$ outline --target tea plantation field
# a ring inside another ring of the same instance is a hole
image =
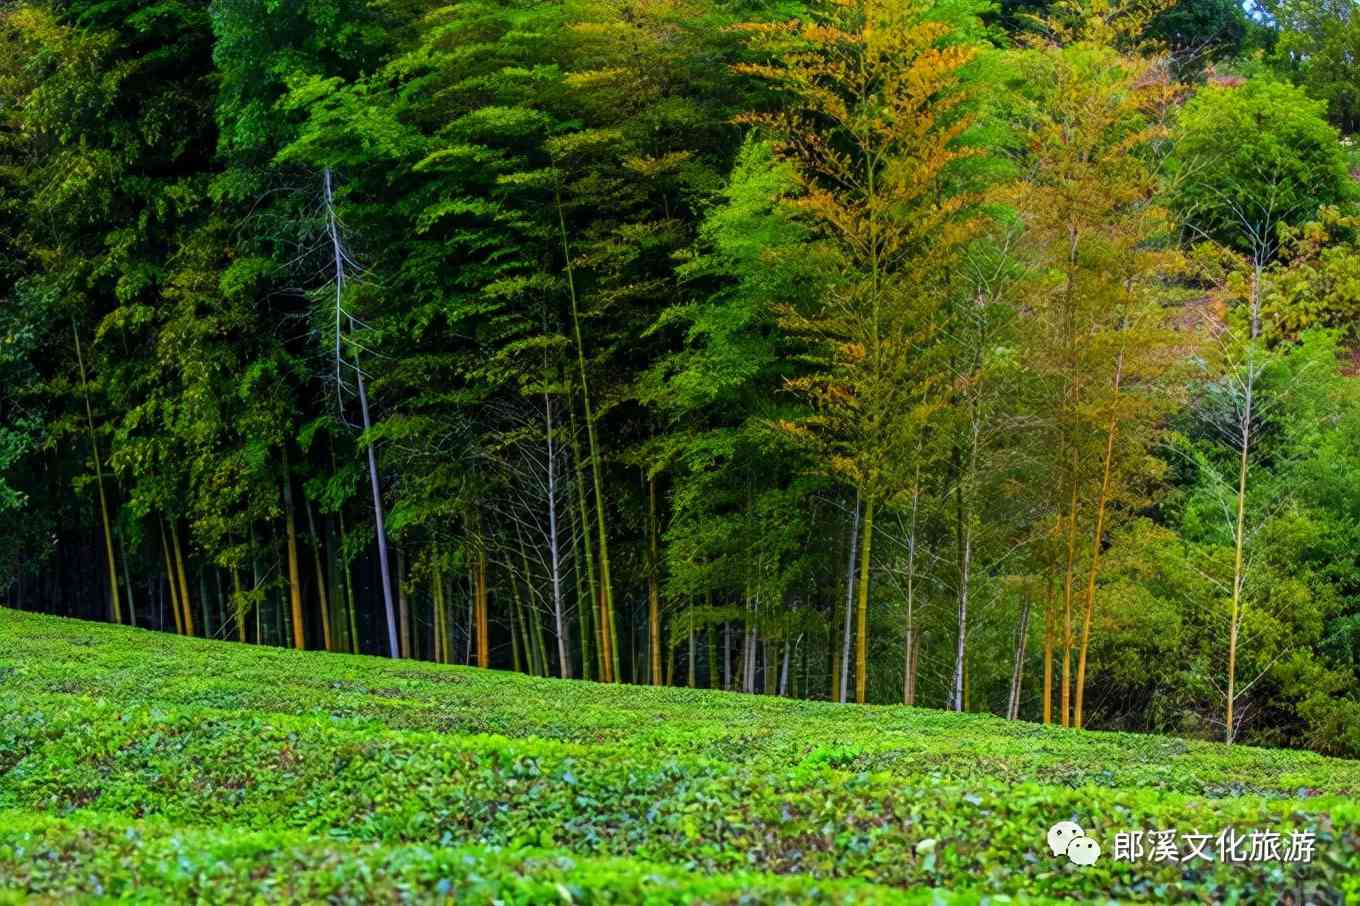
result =
[[[0,903],[135,900],[146,902],[526,903],[857,903],[916,904],[1146,901],[1186,903],[1360,902],[1360,764],[1305,753],[1224,746],[1156,736],[1066,731],[995,718],[898,707],[857,707],[685,689],[620,687],[376,658],[292,651],[194,639],[0,609]],[[1116,832],[1159,829],[1193,832],[1307,831],[1316,840],[1311,861],[1113,858]],[[1082,867],[1049,853],[1045,831],[1058,820],[1076,820],[1105,850],[1096,865]]]

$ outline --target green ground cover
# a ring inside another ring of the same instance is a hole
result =
[[[892,707],[851,707],[695,690],[613,687],[411,662],[241,646],[0,610],[0,885],[13,898],[138,897],[219,902],[422,902],[457,896],[460,902],[967,903],[1019,896],[1131,901],[1278,902],[1286,893],[1360,900],[1360,764],[1303,753],[1197,743],[1164,737],[1065,731],[987,717]],[[1305,830],[1317,835],[1311,863],[1129,862],[1110,859],[1115,831],[1160,828],[1194,831]],[[1084,869],[1049,854],[1044,831],[1057,820],[1076,820],[1105,847],[1107,858]]]

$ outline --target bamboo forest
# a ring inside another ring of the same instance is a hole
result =
[[[1191,902],[1340,903],[1360,890],[1360,682],[1360,60],[1360,3],[1335,0],[0,0],[0,826],[0,904],[143,894],[153,902],[986,902],[989,894]],[[1319,835],[1316,863],[1118,862],[1116,830],[1194,824],[1198,807],[1241,829],[1292,823]],[[1044,830],[1089,816],[1100,832],[1101,863],[1049,859]]]

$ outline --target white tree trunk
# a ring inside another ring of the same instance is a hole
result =
[[[343,360],[342,333],[345,322],[352,320],[343,308],[343,292],[347,277],[346,264],[350,259],[345,250],[333,204],[331,169],[325,168],[324,173],[324,199],[328,233],[331,239],[334,267],[336,330],[335,351],[338,395],[343,385],[343,366],[349,365],[355,372],[361,412],[362,425],[365,435],[371,430],[371,421],[364,374],[356,358],[352,364]],[[393,600],[383,505],[374,445],[370,442],[366,444],[369,476],[375,511],[375,530],[377,541],[389,642],[389,656],[395,659],[399,657],[396,609]]]
[[[1225,742],[1231,744],[1235,737],[1236,665],[1240,625],[1242,621],[1243,600],[1242,595],[1245,577],[1244,560],[1245,528],[1245,499],[1248,475],[1255,371],[1249,357],[1248,362],[1244,404],[1240,418],[1240,456],[1236,503],[1236,520],[1234,530],[1234,571],[1230,620],[1229,651],[1225,722]]]
[[[1008,719],[1014,720],[1018,719],[1019,706],[1023,675],[1023,667],[1026,654],[1028,631],[1028,625],[1031,609],[1031,603],[1027,597],[1020,617],[1007,712]]]
[[[841,670],[838,701],[846,704],[848,693],[848,685],[851,645],[852,614],[854,609],[854,591],[856,574],[860,515],[859,501],[856,499],[852,525],[851,544],[847,582],[846,602],[842,644]]]
[[[551,398],[545,391],[544,396],[547,456],[547,469],[550,564],[554,615],[559,657],[560,675],[564,678],[571,678],[573,672],[567,640],[567,632],[561,578],[561,561],[556,502],[557,485],[556,454],[553,437],[554,431]]]
[[[953,683],[952,706],[955,711],[963,711],[963,692],[969,597],[969,585],[972,549],[971,531],[966,531],[961,562],[960,579],[957,644]]]

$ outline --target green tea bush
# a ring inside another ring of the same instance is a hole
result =
[[[76,821],[0,811],[0,903],[44,901],[67,903],[105,899],[144,903],[323,902],[333,904],[367,904],[381,902],[454,901],[465,904],[607,904],[793,906],[797,904],[911,906],[971,906],[984,903],[1040,904],[1048,901],[1031,898],[1000,898],[928,890],[909,893],[875,885],[741,872],[717,878],[634,860],[584,858],[544,850],[364,845],[297,834],[222,830],[179,830],[149,822],[129,822],[100,815]]]
[[[613,687],[411,663],[210,643],[0,611],[0,810],[58,823],[25,825],[78,863],[81,833],[106,833],[113,818],[183,831],[208,853],[273,834],[289,835],[317,866],[301,898],[329,899],[335,864],[388,865],[410,853],[465,852],[497,879],[528,850],[583,862],[563,870],[602,902],[634,902],[646,863],[673,868],[677,902],[776,902],[816,898],[829,878],[876,889],[1184,902],[1276,902],[1289,889],[1306,897],[1360,897],[1360,765],[1304,753],[1197,744],[1157,737],[1065,731],[990,718],[903,708],[860,708],[699,691]],[[1317,836],[1312,863],[1128,862],[1107,858],[1083,868],[1049,854],[1045,830],[1058,820],[1076,820],[1110,852],[1117,830],[1308,830]],[[20,870],[13,834],[0,836],[0,866],[30,892],[61,896],[71,878],[106,876],[73,870],[57,887],[43,886]],[[288,874],[271,861],[245,871],[245,878]],[[746,872],[790,878],[788,889],[745,878]],[[123,861],[141,871],[149,860],[136,850]],[[505,902],[541,902],[522,891]],[[374,870],[395,885],[406,875]],[[743,884],[764,892],[742,900]]]

